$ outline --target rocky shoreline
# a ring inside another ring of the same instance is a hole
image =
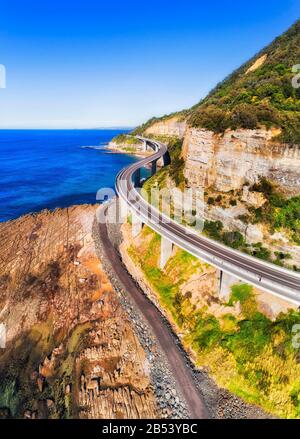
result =
[[[152,416],[165,419],[185,419],[191,417],[186,403],[165,354],[145,317],[116,276],[111,261],[107,258],[99,233],[95,206],[75,206],[53,212],[46,211],[19,219],[2,225],[3,248],[2,285],[0,297],[2,305],[2,321],[7,324],[9,349],[4,353],[15,375],[10,376],[5,361],[2,361],[1,387],[2,391],[2,406],[12,409],[11,416],[29,416],[27,409],[24,413],[25,402],[31,418],[69,416],[94,418],[115,416],[122,411],[122,416],[133,418]],[[186,364],[194,376],[194,382],[202,396],[211,418],[266,418],[271,417],[257,407],[249,405],[225,390],[218,388],[206,370],[195,368],[186,352],[182,348],[181,343],[167,319],[157,307],[161,314],[161,319],[181,351]],[[27,391],[18,393],[19,407],[17,411],[4,396],[16,374],[19,381],[25,383]],[[119,224],[108,224],[109,238],[117,251],[122,241],[122,236]],[[27,332],[44,340],[42,345],[34,347],[27,344],[16,349],[14,340],[26,340]],[[73,401],[74,412],[60,403],[60,394]],[[21,369],[20,359],[26,350],[31,358],[25,370]],[[44,396],[44,392],[52,409],[40,409]],[[87,364],[102,369],[94,374],[86,368]],[[140,284],[142,294],[148,296],[146,288]],[[49,341],[48,333],[55,334],[55,339]],[[67,376],[60,374],[66,367],[69,371]],[[71,340],[73,348],[69,351],[67,347]],[[17,247],[13,244],[18,236],[19,242]],[[85,367],[84,372],[80,373],[81,363]]]
[[[5,347],[0,350],[0,418],[31,419],[156,419],[163,417],[152,386],[147,356],[135,333],[131,322],[119,301],[118,296],[109,281],[96,254],[92,231],[97,206],[83,205],[26,215],[18,219],[1,224],[0,231],[2,245],[0,255],[0,323],[5,326]]]
[[[141,149],[139,149],[139,145],[135,145],[131,147],[125,144],[117,144],[111,141],[105,148],[106,149],[111,153],[122,154],[127,154],[135,156],[139,158],[147,157],[150,154],[147,150],[146,152]]]

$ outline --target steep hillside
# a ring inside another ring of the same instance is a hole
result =
[[[137,237],[132,237],[130,233],[131,227],[127,224],[122,227],[124,239],[121,249],[123,261],[136,281],[140,284],[147,295],[162,311],[178,334],[187,352],[200,369],[206,370],[221,388],[225,388],[249,403],[257,405],[275,416],[292,418],[300,416],[298,375],[300,370],[298,351],[292,348],[293,334],[291,328],[300,321],[300,314],[281,301],[248,285],[236,283],[225,297],[218,293],[219,278],[217,270],[176,247],[164,270],[159,269],[160,236],[145,226]],[[253,411],[253,407],[243,407],[243,417],[253,417],[268,416]],[[229,417],[239,417],[235,407],[240,407],[241,401],[232,402],[229,395],[225,396],[234,407]]]
[[[273,125],[282,129],[281,139],[287,142],[300,142],[300,88],[293,88],[292,79],[295,74],[292,70],[293,66],[299,64],[300,56],[300,21],[297,21],[290,29],[216,87],[203,101],[192,109],[188,118],[188,122],[191,126],[205,128],[217,132],[222,132],[227,129],[246,128],[253,129],[263,125],[269,126]]]
[[[294,88],[292,81],[295,74],[292,68],[300,62],[300,20],[285,33],[222,82],[201,102],[189,110],[152,120],[135,130],[168,143],[172,158],[172,164],[145,183],[149,191],[152,185],[162,187],[176,186],[203,190],[205,203],[204,215],[209,227],[220,225],[225,235],[232,232],[238,237],[239,249],[256,256],[296,270],[300,267],[299,215],[300,209],[300,88]],[[236,248],[237,242],[231,243],[214,233],[214,237]],[[258,188],[268,188],[266,193]]]
[[[161,123],[168,125],[168,121],[175,118],[179,122],[185,120],[190,127],[203,128],[216,133],[221,133],[230,128],[234,130],[239,128],[254,129],[264,126],[268,127],[273,126],[281,130],[278,140],[289,143],[300,143],[300,88],[294,88],[292,84],[293,73],[292,68],[300,63],[300,21],[297,21],[288,31],[279,37],[217,86],[205,99],[190,109],[160,118],[153,118],[135,130],[134,133],[143,133]],[[158,134],[168,134],[161,132]]]
[[[144,187],[149,195],[153,187],[203,190],[203,210],[199,214],[205,219],[203,234],[249,255],[300,272],[300,90],[292,86],[293,66],[300,64],[300,20],[285,33],[222,82],[202,101],[189,110],[150,120],[131,133],[155,138],[167,144],[171,157],[171,163],[145,182]],[[278,417],[300,417],[299,371],[299,351],[293,346],[293,326],[299,322],[300,314],[287,303],[236,280],[236,284],[230,285],[225,295],[219,291],[220,277],[216,269],[175,248],[164,270],[159,269],[160,237],[146,227],[134,239],[123,225],[124,241],[121,247],[123,261],[132,275],[149,297],[162,311],[180,337],[187,351],[198,366],[207,370],[217,383],[248,402],[256,404]]]

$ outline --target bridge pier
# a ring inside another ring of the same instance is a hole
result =
[[[117,221],[121,224],[123,224],[124,221],[126,221],[130,212],[127,204],[121,197],[118,198],[117,207]]]
[[[162,236],[161,237],[161,244],[160,263],[160,269],[163,270],[168,260],[172,255],[173,247],[173,243],[168,239]]]
[[[140,168],[134,172],[133,176],[134,182],[134,186],[136,187],[140,187],[141,179],[141,172]]]
[[[157,160],[154,160],[151,165],[151,175],[152,177],[155,173],[156,175],[157,169]]]
[[[171,163],[170,156],[168,152],[166,152],[163,156],[163,166],[167,166]]]
[[[232,286],[236,285],[242,282],[242,281],[234,276],[220,270],[219,271],[219,281],[220,279],[219,288],[219,298],[224,302],[228,302],[230,298],[232,291]]]
[[[147,143],[144,139],[143,141],[143,152],[146,152],[148,148]]]
[[[133,212],[132,214],[132,235],[134,238],[138,236],[141,232],[143,227],[143,223]]]

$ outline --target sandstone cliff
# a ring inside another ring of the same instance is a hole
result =
[[[237,189],[242,189],[246,183],[253,184],[263,177],[275,183],[288,196],[300,195],[300,149],[299,145],[282,144],[274,141],[280,130],[262,128],[253,130],[247,129],[228,130],[222,134],[217,134],[209,130],[190,127],[186,122],[175,117],[156,122],[145,131],[145,135],[150,134],[157,136],[176,136],[184,140],[182,155],[185,161],[184,173],[188,187],[205,188],[213,187],[220,192],[227,192]]]
[[[26,216],[0,225],[1,248],[0,255],[0,322],[5,325],[7,331],[6,348],[0,350],[0,415],[31,418],[148,418],[159,416],[150,378],[147,357],[122,307],[96,256],[92,234],[92,227],[96,208],[92,206],[79,206],[52,212],[45,211],[39,214]]]
[[[299,62],[300,22],[299,20],[279,37],[217,85],[204,99],[189,109],[159,118],[153,118],[134,131],[157,136],[176,136],[184,140],[183,149],[183,157],[185,161],[184,175],[188,186],[205,188],[212,187],[222,193],[242,188],[245,183],[252,183],[263,177],[278,185],[287,196],[299,195],[300,191],[300,154],[299,150],[300,138],[300,89],[293,85],[293,66]]]
[[[264,177],[279,186],[287,196],[300,195],[300,150],[299,145],[284,145],[276,143],[273,140],[276,130],[268,130],[264,129],[250,130],[241,129],[233,131],[229,130],[222,134],[216,134],[210,131],[202,129],[188,128],[184,139],[183,154],[185,161],[185,175],[189,187],[204,188],[212,187],[221,192],[226,192],[237,189],[241,189],[246,183],[254,184],[259,178]]]
[[[156,122],[147,129],[148,133],[168,141],[167,136],[171,138],[171,134],[177,133],[183,139],[182,156],[184,162],[183,173],[185,181],[185,186],[197,190],[202,190],[205,195],[205,204],[203,210],[204,218],[211,221],[221,221],[227,231],[239,231],[249,244],[263,243],[272,254],[281,253],[289,256],[289,266],[300,267],[300,248],[291,237],[289,230],[282,229],[275,232],[263,224],[249,222],[248,215],[249,210],[259,208],[264,204],[265,200],[262,194],[249,190],[253,185],[258,183],[263,177],[272,184],[287,199],[300,195],[300,145],[286,145],[274,141],[280,130],[262,128],[253,130],[247,129],[228,130],[220,134],[204,129],[191,127],[175,117]],[[207,202],[209,198],[214,201],[210,206]],[[164,185],[171,185],[167,178]],[[223,198],[221,203],[215,202],[219,198]]]
[[[168,136],[175,136],[183,139],[185,133],[186,127],[186,121],[175,116],[170,118],[169,118],[156,122],[145,130],[145,136],[149,135]]]

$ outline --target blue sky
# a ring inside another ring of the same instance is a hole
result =
[[[152,117],[189,107],[197,102],[219,81],[289,27],[299,16],[300,0],[246,1],[229,0],[201,1],[154,0],[150,2],[141,0],[107,1],[98,0],[70,1],[1,0],[0,11],[0,63],[7,67],[7,89],[0,89],[0,128],[78,128],[124,126],[134,126]]]

